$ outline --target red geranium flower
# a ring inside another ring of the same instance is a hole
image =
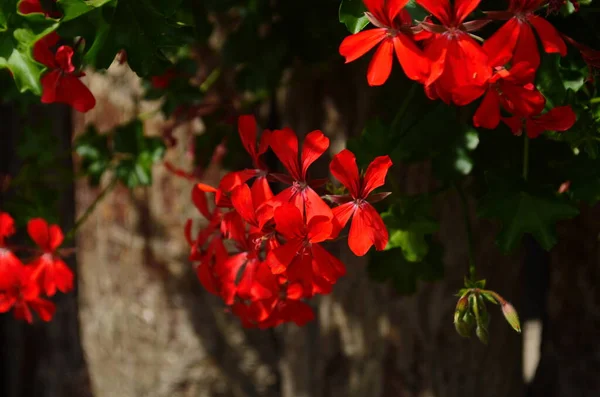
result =
[[[12,217],[8,213],[0,212],[0,289],[3,289],[3,281],[6,281],[15,268],[22,266],[20,260],[5,246],[5,238],[12,236],[15,232],[14,221]]]
[[[33,318],[31,310],[35,311],[43,321],[50,321],[54,315],[55,309],[55,305],[50,301],[40,298],[40,290],[38,286],[32,278],[32,268],[25,266],[18,266],[11,274],[10,278],[3,283],[8,286],[0,292],[0,312],[6,312],[12,309],[15,319],[24,320],[31,324],[33,322]]]
[[[413,34],[411,29],[412,19],[409,13],[404,8],[409,0],[365,0],[365,4],[369,11],[366,15],[370,21],[377,29],[366,30],[345,38],[339,49],[340,54],[346,58],[346,63],[356,60],[377,45],[379,46],[369,66],[367,77],[369,85],[376,86],[384,84],[391,72],[394,51],[405,73],[410,79],[422,82],[426,79],[429,73],[429,62],[414,42],[412,38]]]
[[[232,311],[241,318],[243,326],[247,328],[252,328],[256,327],[263,329],[274,327],[287,322],[293,322],[299,326],[303,326],[314,319],[314,313],[310,306],[301,300],[303,297],[303,286],[297,283],[289,284],[279,291],[277,295],[270,299],[257,301],[253,302],[248,305],[238,302],[232,306]]]
[[[54,19],[61,18],[62,14],[55,6],[57,0],[51,0],[52,4],[46,1],[36,0],[21,0],[18,5],[18,11],[22,14],[41,13],[45,15],[45,17],[56,18]],[[43,4],[51,5],[49,8],[44,8]]]
[[[33,53],[35,60],[45,65],[49,70],[42,76],[41,81],[43,90],[41,99],[42,103],[64,103],[69,105],[81,112],[87,112],[95,106],[95,98],[87,87],[78,79],[86,74],[76,69],[72,62],[74,51],[70,46],[64,45],[60,46],[53,52],[53,48],[57,46],[60,38],[56,32],[53,32],[39,40],[34,44]]]
[[[329,218],[333,216],[330,208],[313,189],[323,185],[325,181],[308,181],[307,172],[310,165],[320,157],[329,148],[329,139],[320,131],[316,130],[306,135],[303,146],[301,156],[299,156],[298,139],[295,133],[290,128],[274,131],[270,139],[270,145],[273,151],[286,168],[290,175],[270,174],[280,182],[292,185],[281,192],[272,199],[274,206],[285,203],[294,203],[306,217],[307,221],[316,216],[324,216]]]
[[[352,221],[348,239],[349,247],[355,255],[362,256],[366,254],[374,244],[377,250],[383,250],[387,244],[389,235],[381,216],[370,203],[380,201],[390,193],[378,194],[371,194],[374,190],[384,184],[386,175],[392,163],[388,156],[377,157],[369,166],[364,176],[360,177],[354,154],[348,150],[343,150],[334,157],[330,165],[330,172],[349,190],[349,195],[343,196],[330,196],[335,202],[342,203],[333,209],[334,217],[342,229],[352,217]]]
[[[245,183],[252,178],[256,178],[252,185],[253,194],[260,196],[261,203],[267,200],[273,196],[267,180],[268,169],[261,157],[269,148],[271,132],[266,129],[261,135],[260,140],[257,146],[257,141],[258,133],[256,119],[250,115],[241,115],[238,120],[238,132],[243,145],[249,155],[251,156],[254,168],[231,172],[224,176],[220,182],[217,194],[217,200],[219,200],[221,194],[230,192],[239,186]]]
[[[474,126],[490,129],[496,128],[500,121],[500,109],[502,108],[514,115],[524,117],[540,113],[545,105],[545,98],[535,87],[533,83],[535,76],[535,69],[523,61],[515,65],[509,70],[502,67],[495,68],[495,73],[484,86],[464,87],[455,92],[453,98],[455,103],[462,106],[467,104],[486,93],[473,118]]]
[[[50,225],[43,219],[37,218],[29,221],[27,226],[29,235],[44,253],[31,262],[33,269],[32,278],[39,283],[39,285],[48,296],[53,296],[57,289],[62,292],[66,293],[73,289],[73,284],[74,276],[71,270],[57,254],[57,249],[62,244],[64,237],[59,225]]]
[[[317,293],[329,293],[332,286],[338,278],[344,275],[346,270],[342,263],[318,244],[329,239],[331,235],[333,226],[330,218],[323,216],[315,216],[306,223],[299,209],[292,204],[287,203],[278,207],[274,214],[276,229],[286,240],[284,244],[270,252],[266,258],[273,274],[282,274],[292,283],[298,282],[303,286],[305,296],[311,296]]]
[[[510,0],[508,11],[494,11],[486,13],[490,19],[508,20],[484,45],[490,53],[501,54],[508,61],[512,55],[514,59],[513,63],[527,62],[535,69],[539,68],[540,60],[537,42],[532,27],[536,30],[546,53],[558,53],[562,56],[566,56],[567,48],[559,33],[550,23],[540,16],[534,14],[546,1],[542,0]]]
[[[529,138],[535,138],[546,131],[557,131],[562,132],[571,128],[576,121],[576,116],[570,106],[563,106],[554,108],[544,114],[524,118],[519,116],[515,116],[501,119],[511,128],[514,135],[521,135],[524,127]]]
[[[425,54],[432,62],[430,75],[425,84],[427,94],[431,99],[440,98],[448,104],[452,99],[452,94],[456,88],[464,86],[482,85],[491,75],[488,65],[488,60],[487,56],[479,44],[472,38],[468,32],[480,28],[485,22],[476,21],[464,23],[465,18],[478,6],[480,0],[455,0],[452,5],[449,0],[417,0],[418,3],[434,15],[440,22],[442,26],[425,22],[421,23],[423,28],[435,34],[425,48]]]

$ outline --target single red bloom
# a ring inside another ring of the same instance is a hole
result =
[[[438,97],[447,103],[451,102],[453,92],[459,87],[465,86],[482,85],[491,75],[488,65],[488,60],[487,56],[479,44],[467,32],[481,28],[484,22],[476,21],[464,23],[465,18],[478,6],[480,0],[455,0],[452,5],[449,0],[417,0],[417,3],[433,14],[440,22],[442,26],[424,22],[420,25],[425,29],[436,34],[429,42],[425,49],[425,55],[432,61],[431,72],[425,83],[426,92],[430,98],[434,99]]]
[[[231,172],[224,176],[220,182],[217,194],[217,200],[219,200],[221,194],[231,192],[237,187],[245,183],[252,178],[256,178],[252,185],[252,189],[257,195],[262,194],[261,202],[268,200],[273,197],[272,193],[267,180],[268,169],[261,157],[268,150],[271,133],[269,130],[265,130],[261,135],[259,143],[257,144],[258,132],[256,120],[253,115],[241,115],[238,120],[238,131],[243,145],[249,155],[251,156],[254,168]]]
[[[55,313],[55,304],[39,297],[40,293],[40,289],[32,277],[32,268],[25,266],[19,266],[12,273],[10,279],[2,284],[7,284],[7,288],[0,291],[0,312],[6,312],[12,309],[15,318],[21,320],[26,320],[29,324],[33,323],[33,318],[31,310],[35,311],[43,321],[50,321]]]
[[[62,243],[64,239],[63,233],[58,225],[50,225],[43,219],[37,218],[29,221],[27,226],[29,235],[43,252],[40,256],[31,262],[33,269],[32,277],[39,285],[46,295],[51,296],[55,294],[57,289],[65,294],[74,288],[74,275],[71,270],[57,254],[57,249]]]
[[[62,13],[59,11],[55,5],[57,0],[52,0],[52,2],[37,0],[20,0],[18,6],[18,10],[20,13],[25,15],[33,13],[42,13],[46,17],[57,19],[61,17]],[[42,7],[44,3],[50,5],[49,9]]]
[[[272,250],[266,258],[273,274],[283,274],[289,282],[302,284],[305,296],[311,296],[317,293],[328,293],[337,279],[345,274],[345,267],[340,261],[318,244],[330,238],[333,226],[330,218],[323,216],[315,216],[306,223],[299,209],[292,204],[286,203],[276,208],[274,215],[276,230],[287,240],[281,246]]]
[[[310,306],[302,301],[303,295],[303,286],[295,282],[295,284],[289,284],[280,290],[278,294],[269,299],[261,300],[252,302],[248,305],[241,302],[235,303],[232,307],[233,312],[242,320],[242,323],[245,328],[256,328],[265,329],[289,322],[293,322],[299,326],[303,326],[314,319],[314,313]]]
[[[388,232],[380,215],[370,203],[382,200],[389,194],[372,194],[373,190],[383,185],[388,171],[392,164],[389,156],[378,157],[369,165],[364,176],[360,177],[355,155],[348,150],[343,150],[332,158],[330,170],[334,177],[340,181],[349,191],[349,196],[330,196],[337,202],[342,204],[333,209],[334,216],[342,229],[352,217],[352,221],[349,234],[348,243],[350,248],[355,255],[364,256],[373,244],[377,250],[383,250],[387,244],[389,237]]]
[[[14,221],[12,217],[8,213],[0,212],[0,289],[4,289],[4,282],[8,280],[15,268],[22,266],[21,261],[5,246],[5,238],[12,236],[15,232]]]
[[[69,105],[81,112],[87,112],[95,106],[95,98],[88,88],[78,79],[86,74],[76,69],[72,62],[74,51],[70,46],[63,45],[58,47],[55,52],[52,49],[57,46],[60,38],[56,32],[53,32],[39,40],[34,44],[33,53],[35,60],[45,65],[49,70],[41,77],[41,82],[43,90],[41,99],[42,103],[64,103]]]
[[[272,176],[281,182],[292,185],[271,199],[275,206],[285,203],[293,203],[306,217],[307,221],[316,216],[333,217],[331,209],[313,189],[323,184],[325,181],[308,181],[307,172],[310,165],[320,157],[329,148],[329,139],[320,131],[316,130],[306,135],[300,157],[298,139],[295,132],[288,128],[281,130],[274,131],[270,139],[270,146],[275,154],[287,170],[289,175],[272,174]]]
[[[377,29],[366,30],[345,38],[339,49],[340,54],[346,58],[346,63],[356,60],[377,45],[379,45],[369,66],[367,77],[369,85],[376,86],[384,84],[387,80],[391,72],[394,52],[406,75],[413,80],[424,82],[429,74],[429,62],[422,52],[413,40],[413,33],[411,29],[412,19],[409,13],[404,8],[409,0],[365,0],[365,4],[369,11],[365,14],[371,22]]]
[[[215,273],[215,267],[224,261],[228,258],[228,254],[221,238],[215,238],[210,241],[205,252],[199,257],[200,262],[196,268],[196,273],[200,282],[205,289],[214,295],[221,296],[221,283]]]
[[[502,119],[511,129],[514,135],[521,135],[524,127],[529,138],[535,138],[547,131],[557,131],[562,132],[571,128],[576,123],[576,115],[570,106],[563,106],[554,108],[544,114],[524,118],[519,116],[515,116]]]
[[[490,129],[496,128],[500,121],[500,109],[502,108],[514,115],[525,117],[540,113],[545,105],[545,98],[535,87],[533,83],[535,76],[535,69],[524,61],[515,65],[509,70],[502,67],[495,68],[495,73],[484,86],[472,87],[464,87],[454,93],[453,98],[455,103],[461,106],[469,103],[484,94],[485,95],[473,118],[474,126]]]
[[[267,253],[272,249],[279,245],[276,235],[273,221],[274,209],[269,203],[265,201],[261,192],[254,189],[250,189],[246,183],[234,189],[231,195],[231,201],[234,208],[244,221],[250,225],[250,230],[248,231],[249,237],[252,242],[254,250],[259,251],[265,241],[265,246]]]
[[[4,246],[4,239],[11,236],[16,232],[14,224],[14,219],[8,213],[4,212],[0,212],[0,247]]]
[[[490,53],[498,54],[506,63],[513,56],[513,63],[527,62],[536,70],[540,64],[540,57],[537,42],[532,27],[536,30],[546,53],[558,53],[562,56],[566,55],[567,50],[566,45],[557,30],[547,20],[534,14],[547,0],[510,0],[508,12],[486,12],[490,19],[509,20],[497,32],[484,43],[484,48]]]

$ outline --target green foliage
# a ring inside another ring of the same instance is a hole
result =
[[[98,186],[102,176],[106,171],[113,170],[120,181],[129,188],[134,188],[140,186],[146,186],[152,184],[152,166],[163,159],[166,148],[161,138],[144,136],[143,123],[137,119],[115,129],[110,140],[108,134],[99,134],[92,126],[75,141],[75,152],[81,157],[83,174],[89,178],[89,183],[93,186]]]
[[[362,0],[342,0],[339,11],[339,21],[344,24],[350,33],[357,33],[363,29],[369,22],[368,18],[365,16],[366,8]]]
[[[125,125],[120,126],[115,130],[114,139],[114,150],[116,157],[120,159],[116,166],[116,173],[118,177],[124,184],[130,188],[134,188],[138,186],[150,185],[152,182],[152,165],[163,158],[165,151],[165,146],[161,138],[152,138],[144,136],[143,124],[139,120],[135,120]]]
[[[3,0],[0,5],[0,70],[7,68],[12,74],[16,85],[20,92],[30,91],[37,95],[41,94],[40,76],[45,68],[33,59],[31,52],[34,43],[40,38],[57,28],[56,22],[38,15],[23,16],[17,13],[17,0]]]
[[[498,219],[503,223],[503,227],[497,239],[497,243],[502,251],[509,252],[518,247],[520,241],[525,233],[530,233],[544,249],[549,250],[556,244],[556,235],[554,229],[554,223],[560,220],[569,219],[577,215],[579,211],[572,203],[553,192],[545,189],[539,189],[518,181],[508,181],[491,175],[488,180],[489,192],[482,201],[479,211],[481,217]]]

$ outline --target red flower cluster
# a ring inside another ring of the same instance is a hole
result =
[[[240,317],[245,327],[268,328],[288,321],[303,325],[315,316],[304,299],[331,292],[334,284],[347,271],[341,261],[326,250],[321,244],[338,238],[345,225],[352,219],[348,240],[350,248],[356,255],[365,255],[372,245],[379,250],[385,249],[388,239],[388,233],[380,216],[371,204],[385,198],[388,194],[372,194],[373,190],[383,185],[389,168],[392,164],[388,156],[377,157],[370,165],[362,177],[359,173],[354,155],[346,149],[334,156],[330,166],[331,173],[347,188],[348,194],[324,196],[333,206],[333,210],[322,196],[326,180],[309,178],[308,169],[329,147],[329,139],[320,131],[314,131],[306,135],[301,149],[296,134],[290,129],[264,131],[258,141],[256,121],[253,116],[241,116],[238,124],[240,137],[253,162],[253,168],[232,172],[224,176],[217,189],[200,183],[193,188],[192,197],[195,206],[209,223],[194,236],[192,232],[192,219],[187,222],[185,230],[186,237],[191,246],[190,260],[198,263],[197,274],[202,285],[210,292],[221,297],[234,313]],[[287,170],[287,174],[275,173],[268,169],[262,157],[270,148]],[[274,195],[270,182],[278,182],[288,186]],[[207,194],[214,196],[214,209],[210,210]]]
[[[41,82],[43,90],[41,99],[42,103],[64,103],[69,105],[81,112],[86,112],[93,108],[96,102],[94,96],[86,86],[78,79],[86,74],[77,69],[73,64],[74,49],[67,45],[59,45],[60,37],[56,32],[52,32],[36,42],[33,48],[33,55],[35,60],[45,65],[48,69],[46,73],[41,77]]]
[[[361,32],[345,38],[340,47],[340,54],[349,62],[359,58],[379,43],[378,48],[369,67],[367,78],[370,85],[382,85],[387,79],[391,71],[394,51],[407,76],[411,79],[423,84],[429,98],[464,106],[483,96],[483,100],[474,116],[474,125],[492,129],[502,120],[518,135],[524,128],[532,139],[545,131],[566,131],[576,122],[576,116],[570,107],[555,108],[542,115],[546,102],[545,98],[534,86],[535,73],[541,63],[535,31],[545,51],[565,55],[567,51],[566,45],[558,31],[548,21],[534,13],[546,4],[546,0],[510,0],[508,11],[486,12],[486,19],[466,21],[467,17],[477,8],[481,0],[416,0],[433,16],[415,24],[405,8],[409,0],[363,0],[368,10],[366,16],[378,28]],[[472,32],[495,20],[508,21],[481,45],[475,39]],[[501,110],[511,114],[511,117],[501,117]]]
[[[41,297],[42,293],[49,297],[55,295],[57,290],[66,293],[73,289],[74,277],[73,273],[60,257],[59,248],[63,241],[63,233],[58,225],[49,225],[45,220],[38,218],[30,220],[27,226],[29,235],[39,248],[35,250],[35,256],[26,266],[5,243],[5,239],[9,237],[15,233],[14,219],[8,214],[0,211],[0,313],[8,312],[12,308],[15,318],[25,320],[29,323],[33,322],[32,310],[36,312],[43,321],[50,321],[55,311],[55,304]]]

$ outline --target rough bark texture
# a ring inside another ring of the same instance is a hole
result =
[[[189,216],[200,221],[190,201],[191,183],[168,174],[161,166],[156,168],[154,186],[129,193],[119,188],[102,203],[78,236],[82,286],[81,303],[84,348],[88,357],[93,387],[96,397],[224,396],[347,397],[412,396],[523,396],[520,365],[521,340],[503,321],[499,311],[493,313],[490,347],[484,347],[475,340],[465,340],[456,335],[452,325],[455,291],[460,287],[467,263],[467,250],[458,198],[450,195],[436,205],[442,226],[438,236],[445,248],[446,279],[438,283],[422,284],[418,294],[408,298],[397,297],[388,287],[372,283],[365,274],[364,260],[354,258],[345,246],[338,248],[349,275],[338,283],[333,294],[317,300],[318,320],[303,328],[289,326],[270,331],[242,330],[234,317],[224,312],[223,306],[201,288],[186,257],[187,251],[181,227]],[[346,136],[358,133],[372,109],[362,75],[357,79],[347,67],[325,76],[299,66],[290,75],[289,89],[278,94],[279,115],[274,116],[303,134],[320,127],[332,138],[332,150],[339,150]],[[77,130],[82,130],[84,123],[93,122],[104,130],[135,115],[136,109],[131,100],[140,93],[124,68],[114,68],[107,77],[93,76],[89,81],[100,102],[94,111],[78,121]],[[484,221],[474,225],[480,274],[519,306],[521,257],[505,257],[494,247],[494,227]],[[397,177],[406,193],[420,193],[431,188],[428,165],[401,167]],[[78,211],[88,207],[97,193],[80,184],[78,191]],[[170,160],[183,167],[189,167],[184,153],[170,153]],[[150,133],[161,125],[159,121],[147,125]],[[219,174],[215,172],[205,182],[214,184]]]

